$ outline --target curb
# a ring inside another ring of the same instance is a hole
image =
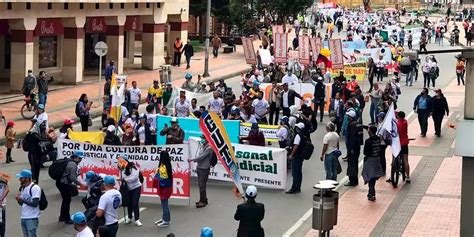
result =
[[[204,80],[202,81],[207,81],[216,82],[222,79],[224,80],[229,79],[233,77],[238,76],[242,73],[240,71],[238,72],[231,73],[220,77],[213,78],[212,80]],[[102,111],[100,110],[98,111],[92,112],[90,115],[91,119],[94,119],[102,116]],[[58,121],[48,124],[52,127],[55,128],[59,128],[63,125],[63,121]],[[21,132],[17,132],[16,138],[22,138],[26,135],[27,131],[19,131]],[[0,146],[4,145],[6,143],[6,139],[3,137],[4,138],[0,138]],[[79,123],[79,119],[77,118],[71,118],[74,120],[75,124]],[[143,99],[140,104],[145,104],[145,99]]]

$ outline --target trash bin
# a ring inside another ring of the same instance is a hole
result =
[[[162,67],[161,65],[161,70],[159,71],[160,75],[160,83],[164,83],[171,82],[171,65],[163,65]]]
[[[334,226],[337,225],[338,215],[338,207],[339,197],[339,193],[336,191],[331,191],[332,193],[332,195],[334,199],[334,208],[333,215],[334,213],[333,220],[333,224]]]
[[[336,196],[332,191],[328,191],[324,190],[323,200],[322,201],[320,193],[313,195],[313,213],[312,227],[313,229],[325,231],[332,230],[334,225],[335,217],[337,217],[335,202],[337,197],[338,200],[338,192]]]

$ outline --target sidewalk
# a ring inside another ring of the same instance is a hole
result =
[[[460,213],[461,173],[462,159],[454,156],[454,150],[455,130],[448,127],[448,124],[454,123],[462,114],[464,87],[458,86],[455,80],[443,91],[450,105],[450,116],[443,121],[441,139],[433,135],[433,124],[431,118],[426,138],[419,137],[419,125],[415,115],[408,118],[409,124],[409,137],[417,140],[410,142],[409,158],[412,184],[399,184],[399,188],[393,188],[391,184],[385,182],[385,177],[380,178],[376,184],[376,195],[377,199],[374,203],[367,200],[368,185],[363,185],[363,179],[359,178],[359,186],[352,188],[341,188],[340,193],[338,223],[331,232],[331,236],[454,236],[459,236],[460,230]],[[311,229],[311,218],[308,219],[293,236],[300,236],[313,237],[318,236],[318,231]],[[387,172],[390,171],[391,158],[387,158]],[[387,151],[387,157],[391,157],[391,151]]]
[[[87,93],[89,100],[93,100],[94,105],[98,105],[98,90],[103,91],[103,83],[94,82],[72,86],[61,86],[61,89],[50,91],[47,98],[46,111],[48,114],[50,126],[57,128],[61,126],[65,118],[77,119],[74,111],[76,103],[82,93]],[[216,81],[220,79],[225,79],[240,75],[242,71],[249,69],[249,66],[245,63],[245,59],[242,46],[237,46],[237,51],[230,54],[223,54],[222,49],[217,59],[213,57],[210,49],[209,70],[210,78],[203,78],[203,81]],[[23,100],[7,101],[11,99],[12,95],[3,95],[5,103],[1,103],[2,97],[0,94],[0,109],[8,122],[11,120],[15,122],[15,130],[18,136],[25,133],[30,127],[31,122],[22,118],[20,113],[20,109],[23,104]],[[187,71],[193,74],[193,81],[197,82],[197,75],[203,73],[204,65],[204,52],[198,52],[192,59],[190,69],[186,70],[186,64],[184,63],[179,67],[172,67],[172,84],[180,87],[184,81],[184,76]],[[159,70],[152,71],[137,71],[128,75],[128,80],[130,87],[132,81],[136,81],[139,87],[142,91],[142,97],[146,97],[146,94],[154,79],[159,79]],[[99,116],[102,112],[102,107],[94,106],[91,110],[91,116]],[[4,143],[4,132],[5,126],[0,125],[0,144]],[[257,48],[260,41],[255,41],[254,44]]]

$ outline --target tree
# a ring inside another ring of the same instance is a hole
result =
[[[254,32],[255,21],[254,16],[255,11],[252,7],[252,0],[230,0],[229,8],[230,10],[230,19],[232,23],[238,30],[240,34],[249,34]]]
[[[212,9],[211,9],[213,16],[217,18],[219,22],[223,23],[227,28],[225,31],[227,35],[228,33],[229,35],[231,28],[231,22],[232,24],[231,17],[229,7],[230,1],[228,0],[212,0]]]
[[[207,0],[190,0],[189,14],[197,18],[199,17],[200,22],[199,23],[200,27],[199,28],[199,37],[201,44],[203,41],[203,37],[205,30],[205,19],[207,4]]]
[[[290,0],[292,1],[284,0],[257,0],[259,8],[259,15],[262,16],[268,15],[272,21],[280,24],[285,22],[287,18],[291,16],[291,17],[296,18],[298,14],[303,13],[307,9],[313,4],[313,0]]]

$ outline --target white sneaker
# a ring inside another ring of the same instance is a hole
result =
[[[131,219],[127,218],[126,218],[124,222],[126,224],[127,224],[131,223]]]
[[[136,220],[135,223],[136,226],[141,227],[142,225],[143,224],[139,221],[141,220]]]
[[[161,219],[156,221],[155,220],[154,224],[157,225],[163,222],[163,220]]]
[[[168,227],[169,226],[169,222],[168,222],[163,221],[157,225],[158,227],[163,228]]]

